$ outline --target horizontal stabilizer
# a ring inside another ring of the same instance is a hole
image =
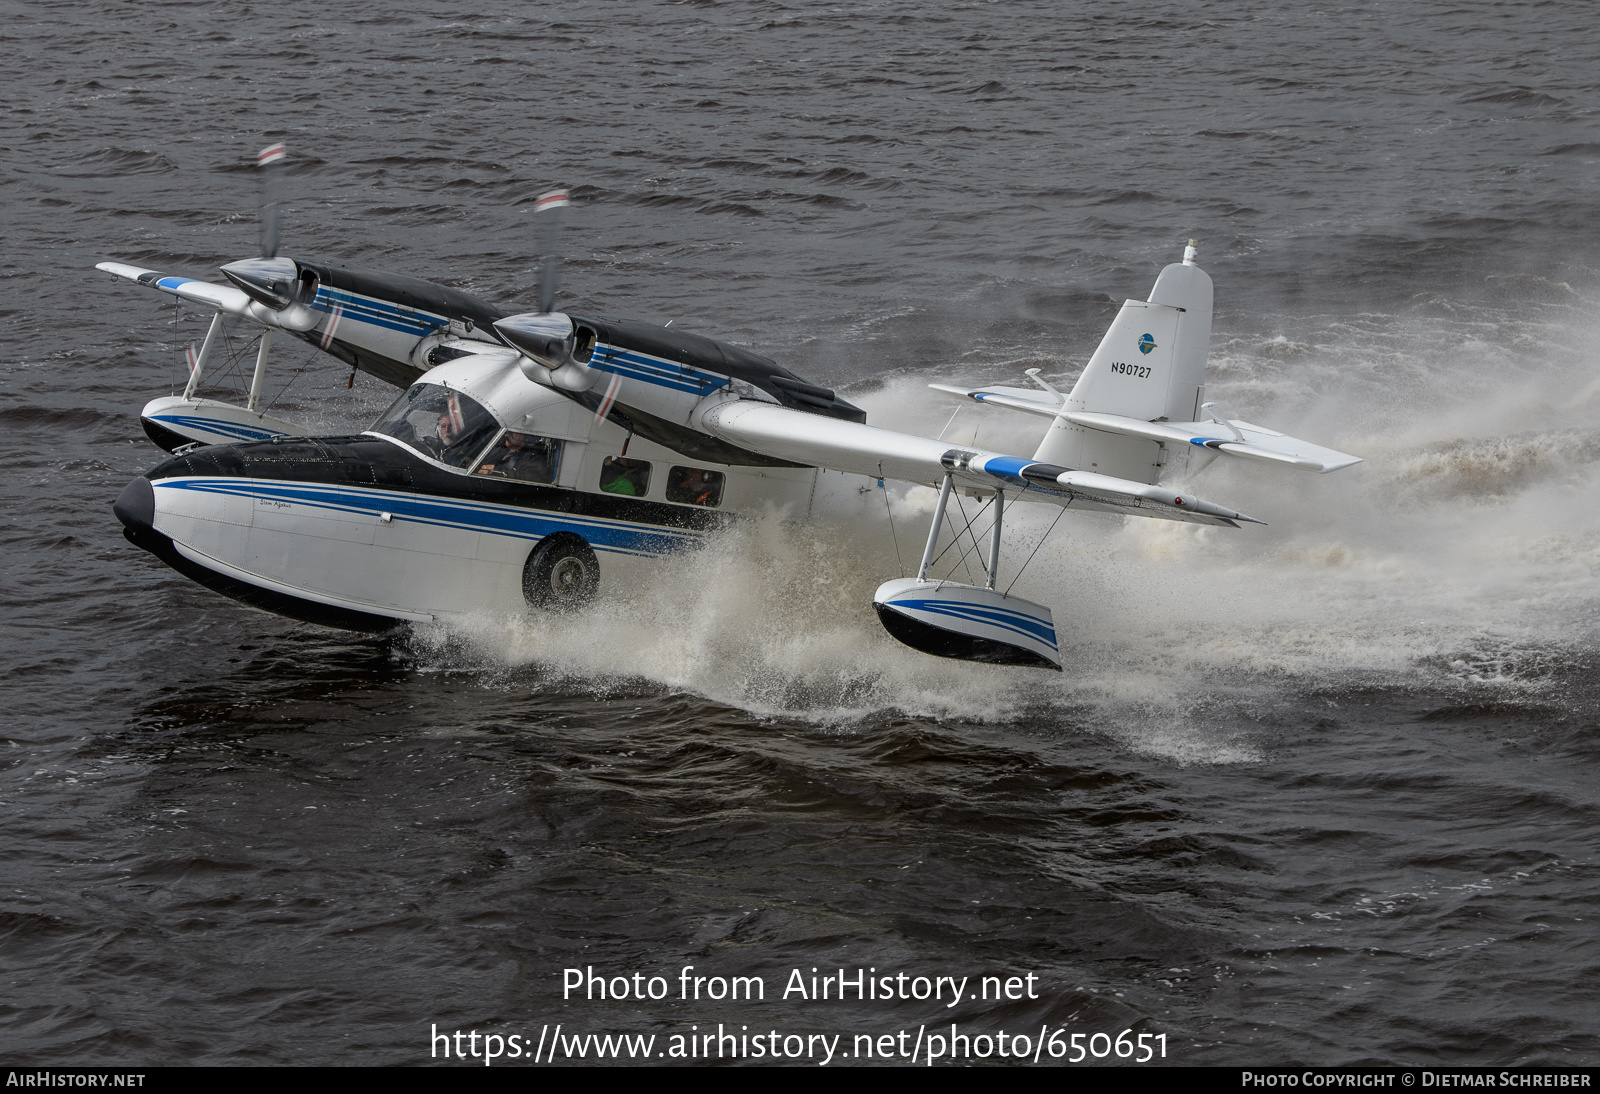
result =
[[[250,311],[251,300],[244,292],[231,286],[206,282],[180,276],[162,275],[155,271],[110,261],[97,264],[95,268],[164,292],[184,300],[236,316],[256,318]]]
[[[1073,424],[1104,432],[1164,442],[1185,443],[1231,455],[1286,464],[1325,474],[1362,461],[1359,457],[1320,446],[1242,421],[1217,422],[1149,422],[1112,414],[1069,411],[1062,416]]]
[[[933,389],[968,398],[983,404],[999,406],[1053,418],[1059,413],[1063,402],[1063,397],[1053,397],[1050,393],[1037,389],[1026,389],[1006,387],[967,388],[954,385],[936,383],[927,385]]]

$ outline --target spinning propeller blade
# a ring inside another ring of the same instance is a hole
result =
[[[569,316],[553,310],[559,285],[560,259],[559,238],[561,211],[571,204],[566,190],[552,190],[537,196],[535,203],[535,246],[543,260],[539,285],[539,310],[495,320],[493,327],[502,341],[520,352],[519,368],[534,382],[568,391],[584,391],[595,385],[600,374],[587,365],[596,340],[592,328],[579,328]]]
[[[262,173],[261,255],[257,258],[240,260],[223,266],[220,271],[259,306],[272,313],[271,322],[285,329],[296,331],[311,330],[322,317],[309,306],[316,298],[319,283],[316,273],[311,268],[303,268],[292,259],[277,257],[281,218],[281,174],[287,154],[285,146],[279,143],[260,150],[256,162]]]
[[[550,313],[553,309],[560,278],[560,260],[559,241],[562,211],[570,205],[569,194],[564,190],[553,190],[537,196],[535,204],[535,245],[543,260],[539,289],[539,313]]]
[[[282,164],[288,154],[283,143],[276,143],[261,150],[257,156],[257,165],[261,172],[262,207],[260,237],[261,257],[270,259],[276,256],[280,232],[281,184]]]

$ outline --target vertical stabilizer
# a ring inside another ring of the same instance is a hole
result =
[[[1149,304],[1174,308],[1179,312],[1171,375],[1167,389],[1166,406],[1161,416],[1171,421],[1199,421],[1206,370],[1213,309],[1213,288],[1211,278],[1195,264],[1195,245],[1191,240],[1183,262],[1169,265],[1163,269],[1149,297]]]
[[[1194,263],[1195,247],[1192,240],[1181,262],[1163,268],[1147,301],[1126,300],[1035,454],[1035,459],[1143,482],[1154,482],[1164,462],[1164,449],[1158,442],[1107,433],[1070,423],[1064,415],[1070,412],[1113,414],[1143,421],[1195,421],[1202,401],[1211,323],[1213,291],[1210,277]]]

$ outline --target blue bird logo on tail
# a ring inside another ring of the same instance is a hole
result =
[[[1155,349],[1157,345],[1151,334],[1146,333],[1141,336],[1138,342],[1139,351],[1143,354],[1147,355]]]

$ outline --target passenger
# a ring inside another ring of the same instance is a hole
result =
[[[714,504],[717,492],[716,488],[706,481],[706,472],[699,468],[687,468],[684,473],[674,492],[676,500],[693,505],[708,506]]]
[[[516,432],[507,432],[500,443],[488,453],[477,473],[485,475],[498,475],[527,482],[550,483],[555,479],[557,443],[549,439]]]
[[[648,490],[649,462],[616,457],[607,459],[603,464],[599,486],[603,491],[626,496],[643,496]]]

